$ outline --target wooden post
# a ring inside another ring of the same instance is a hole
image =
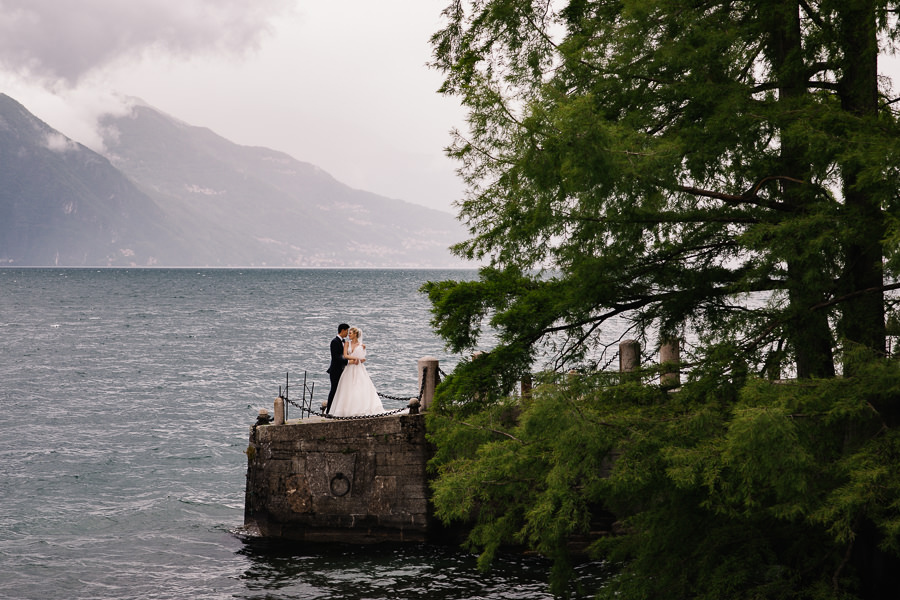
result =
[[[680,345],[678,339],[664,341],[660,348],[660,362],[661,366],[660,385],[665,388],[675,388],[680,386]]]
[[[640,345],[638,341],[629,339],[621,341],[619,348],[620,365],[618,370],[622,373],[629,373],[635,371],[640,365]]]
[[[436,387],[439,380],[439,360],[431,355],[418,359],[418,384],[421,391],[420,405],[419,411],[427,411],[433,399]],[[423,383],[423,374],[424,376],[424,386]]]

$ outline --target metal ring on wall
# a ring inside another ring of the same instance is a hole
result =
[[[330,480],[330,489],[332,494],[339,497],[346,495],[350,490],[350,480],[341,473],[339,472]]]

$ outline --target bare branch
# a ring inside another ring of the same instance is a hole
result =
[[[809,310],[817,310],[828,307],[862,296],[873,293],[878,293],[900,289],[900,283],[894,283],[855,291],[845,295],[811,306]]]
[[[793,177],[782,175],[774,175],[761,178],[748,190],[740,195],[729,194],[690,186],[673,186],[672,189],[694,195],[721,200],[729,204],[736,205],[748,204],[781,211],[791,211],[790,207],[783,203],[760,199],[757,195],[762,186],[766,183],[772,181],[787,181],[802,184],[807,182]]]
[[[488,432],[507,437],[523,445],[527,445],[530,444],[506,432],[481,426],[475,425],[462,421],[456,419],[451,416],[448,416],[449,419],[455,422],[470,428]]]

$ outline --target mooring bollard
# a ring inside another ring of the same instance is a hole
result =
[[[680,344],[678,340],[667,340],[660,346],[660,363],[662,367],[660,377],[660,386],[667,388],[674,388],[680,386]]]
[[[259,409],[256,423],[254,424],[257,426],[263,425],[267,425],[271,423],[272,419],[267,409]]]
[[[436,387],[439,380],[439,360],[431,355],[418,359],[418,381],[421,394],[419,411],[427,411],[433,399]]]

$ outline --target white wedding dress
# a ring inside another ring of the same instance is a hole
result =
[[[348,364],[344,369],[338,384],[329,414],[336,416],[346,416],[377,415],[383,413],[384,409],[375,387],[368,374],[364,363]],[[366,351],[361,343],[349,352],[349,356],[355,359],[365,359]]]

